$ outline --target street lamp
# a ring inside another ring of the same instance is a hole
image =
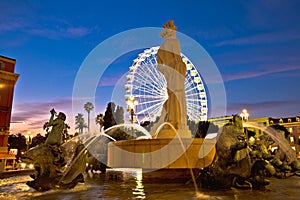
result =
[[[27,134],[25,136],[26,140],[27,150],[26,150],[27,152],[32,141],[32,136],[30,131],[27,131]]]
[[[249,114],[247,110],[248,109],[243,109],[241,115],[240,113],[240,118],[241,116],[242,120],[247,121],[249,118]]]
[[[129,113],[131,117],[131,123],[134,123],[134,117],[136,109],[137,104],[138,106],[138,101],[134,99],[134,96],[130,96],[130,97],[126,99],[127,109],[127,110]]]

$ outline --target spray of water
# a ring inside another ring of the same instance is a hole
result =
[[[156,138],[163,127],[166,125],[170,126],[172,130],[176,133],[176,135],[179,140],[185,157],[187,164],[187,166],[191,166],[189,164],[189,159],[187,154],[187,150],[183,143],[181,138],[178,132],[171,123],[167,122],[165,122],[161,124],[157,129],[154,135],[154,138]],[[193,172],[192,168],[189,167],[190,172],[193,182],[196,192],[197,194],[199,191],[196,181],[195,176]]]
[[[289,161],[291,162],[295,160],[296,160],[296,156],[290,145],[286,139],[285,139],[283,134],[271,127],[263,125],[258,123],[252,122],[244,122],[243,125],[244,127],[248,127],[255,128],[261,130],[272,138],[285,153]]]
[[[120,124],[111,127],[105,130],[102,128],[99,133],[94,134],[88,133],[83,135],[77,136],[73,138],[62,146],[69,149],[72,145],[72,153],[74,153],[75,146],[79,140],[82,140],[84,144],[85,148],[82,149],[78,154],[66,168],[63,173],[63,175],[58,183],[58,184],[62,182],[74,164],[86,150],[91,148],[94,144],[98,142],[98,140],[101,136],[105,136],[113,141],[117,141],[114,138],[107,134],[106,133],[111,130],[123,127],[132,128],[136,129],[144,134],[146,139],[151,139],[152,137],[147,130],[140,126],[136,124]],[[69,159],[72,159],[69,155]],[[71,154],[70,151],[69,154]]]

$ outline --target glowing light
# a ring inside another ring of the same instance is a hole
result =
[[[20,163],[20,165],[21,169],[25,169],[26,167],[26,163]]]
[[[243,120],[247,121],[249,118],[249,114],[247,110],[248,109],[243,109],[241,114],[240,115]]]

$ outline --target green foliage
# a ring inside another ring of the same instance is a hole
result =
[[[18,149],[18,153],[17,157],[20,157],[21,155],[21,151],[26,151],[27,147],[26,140],[25,136],[20,133],[17,135],[9,135],[8,139],[8,143],[9,149]]]
[[[87,111],[88,115],[88,132],[90,129],[90,111],[94,109],[94,107],[92,103],[90,102],[86,102],[88,103],[84,104],[84,109]]]
[[[106,108],[105,114],[103,120],[104,118],[104,129],[106,129],[115,125],[116,125],[116,122],[114,117],[115,105],[113,102],[109,102]]]
[[[30,146],[28,147],[30,148],[34,147],[43,143],[46,141],[46,137],[42,136],[39,132],[35,137],[32,138],[32,142]]]
[[[124,123],[124,111],[123,107],[119,106],[117,106],[115,113],[115,120],[117,124],[120,124]]]
[[[109,135],[113,137],[114,139],[119,140],[127,140],[134,139],[134,137],[123,130],[119,128],[118,129],[112,130],[109,132]]]
[[[74,128],[79,130],[77,131],[81,134],[83,133],[83,129],[86,128],[87,128],[87,126],[83,117],[83,114],[79,113],[78,113],[76,117],[75,115],[75,125],[77,126]]]

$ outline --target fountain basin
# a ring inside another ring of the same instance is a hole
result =
[[[186,173],[190,177],[189,169],[198,169],[206,167],[212,163],[216,152],[215,147],[216,139],[185,138],[180,139],[176,138],[161,138],[159,139],[152,139],[132,140],[112,142],[108,144],[108,166],[114,168],[143,168],[143,179],[146,173],[148,177],[159,178],[160,176],[163,178],[168,178],[165,174],[172,174],[171,178],[176,178],[176,176],[181,177]]]

